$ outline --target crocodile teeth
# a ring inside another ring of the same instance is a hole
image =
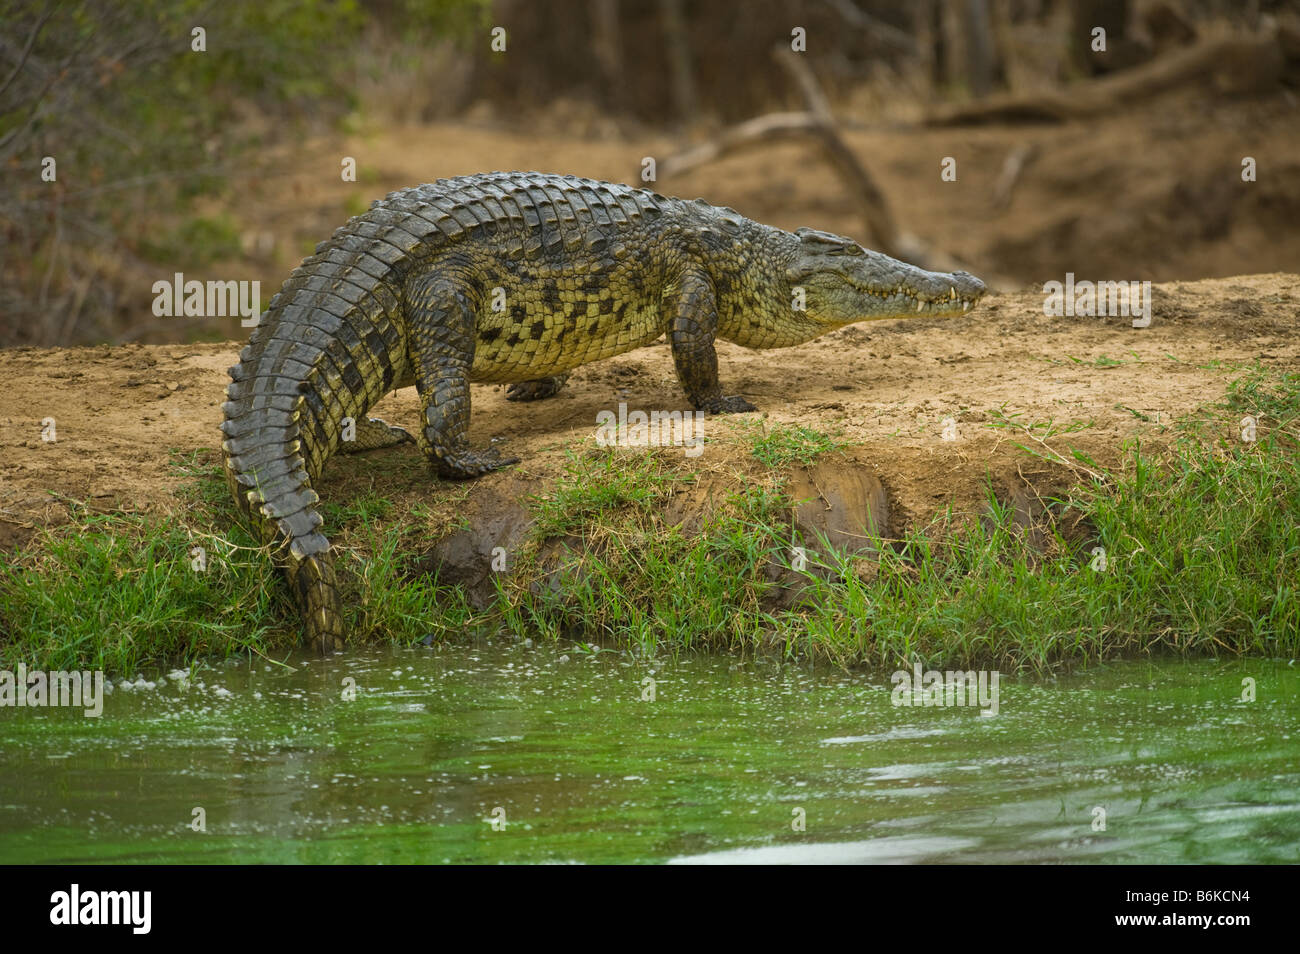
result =
[[[963,302],[962,310],[965,312],[969,309],[971,303],[967,302]]]
[[[918,300],[916,309],[918,312],[922,310],[924,306],[924,301]]]
[[[954,300],[958,297],[954,287],[950,287],[950,294],[949,298]]]

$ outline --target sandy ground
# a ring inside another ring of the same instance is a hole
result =
[[[1119,461],[1125,440],[1139,435],[1148,446],[1172,439],[1162,424],[1220,398],[1238,366],[1254,362],[1293,370],[1300,362],[1300,274],[1270,274],[1156,286],[1151,327],[1136,330],[1126,318],[1045,317],[1042,292],[993,295],[960,319],[899,320],[852,326],[796,348],[759,353],[724,344],[719,348],[724,390],[750,397],[769,421],[801,424],[838,434],[850,447],[841,470],[869,472],[889,500],[887,526],[895,531],[932,515],[947,503],[977,507],[988,479],[1003,493],[1062,486],[1072,476],[1063,468],[1030,458],[1015,447],[1016,435],[988,426],[999,406],[1027,421],[1090,425],[1048,441],[1058,451],[1079,448],[1104,465]],[[65,522],[70,501],[85,501],[93,508],[172,513],[184,507],[175,493],[185,478],[169,460],[171,448],[218,461],[220,405],[239,343],[0,350],[0,371],[8,396],[0,413],[0,547],[21,546],[37,527]],[[525,405],[506,402],[501,386],[474,386],[472,443],[496,441],[523,460],[520,467],[467,484],[442,484],[427,475],[412,447],[331,460],[319,489],[324,498],[341,502],[370,488],[404,506],[427,499],[454,499],[464,513],[503,495],[517,499],[563,468],[566,451],[593,437],[598,412],[626,404],[646,411],[684,407],[665,341],[576,371],[559,396]],[[690,466],[722,473],[742,445],[728,418],[705,421],[706,450]],[[411,427],[419,415],[414,388],[388,395],[373,413]],[[43,421],[53,418],[57,440],[42,440]]]

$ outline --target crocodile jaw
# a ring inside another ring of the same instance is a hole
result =
[[[823,325],[840,326],[861,321],[916,317],[942,317],[962,314],[981,299],[986,290],[984,283],[964,271],[932,272],[862,247],[850,239],[804,228],[794,235],[798,241],[786,266],[786,280],[806,291],[810,317]]]
[[[809,285],[816,290],[821,320],[839,324],[847,324],[861,321],[921,317],[949,317],[965,313],[982,298],[987,288],[979,279],[965,272],[933,272],[896,260],[877,252],[867,252],[861,259],[853,258],[808,278]]]
[[[906,278],[891,286],[874,285],[854,286],[855,302],[848,310],[847,322],[917,317],[948,317],[965,313],[982,298],[986,289],[980,280],[963,271],[950,273],[924,272],[925,279]]]

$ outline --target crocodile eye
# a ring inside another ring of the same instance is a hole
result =
[[[812,251],[830,255],[865,255],[864,251],[856,242],[849,238],[822,231],[809,228],[798,228],[795,233],[799,238],[801,243]]]

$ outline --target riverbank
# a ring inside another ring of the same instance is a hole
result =
[[[648,655],[694,648],[811,657],[891,669],[919,660],[926,664],[1044,672],[1101,659],[1162,654],[1292,657],[1300,653],[1298,426],[1297,277],[1278,275],[1156,286],[1152,327],[1134,330],[1126,319],[1045,318],[1040,291],[997,296],[958,321],[889,322],[846,329],[798,348],[766,353],[720,348],[723,380],[765,412],[703,421],[698,445],[641,446],[634,427],[617,447],[600,446],[599,416],[681,406],[664,344],[580,370],[559,397],[529,405],[506,404],[501,388],[475,387],[474,444],[500,439],[523,463],[466,485],[435,482],[412,447],[334,459],[319,486],[327,528],[338,551],[355,640],[457,642],[480,632],[561,641],[582,653],[616,647]],[[0,367],[21,399],[15,417],[0,419],[0,665],[135,672],[151,663],[250,653],[281,656],[297,642],[296,619],[281,580],[235,522],[216,450],[224,367],[233,362],[233,344],[0,352]],[[414,392],[398,392],[374,412],[401,425],[416,415]],[[43,419],[54,418],[57,440],[41,440]]]

